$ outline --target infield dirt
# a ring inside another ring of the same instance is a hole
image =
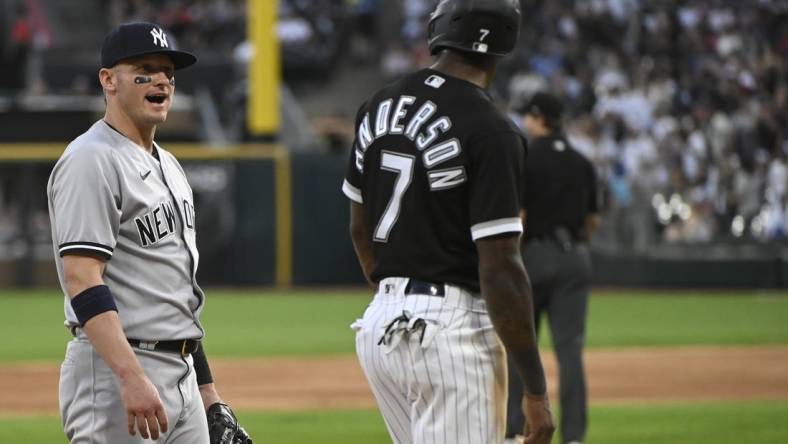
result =
[[[592,350],[585,354],[590,402],[594,404],[737,400],[788,400],[788,346],[753,347],[701,347]],[[375,404],[355,356],[249,359],[238,360],[212,359],[211,364],[217,385],[224,399],[237,410],[282,410],[372,408]],[[55,363],[17,363],[0,366],[0,416],[53,415],[58,413],[57,391],[59,365]],[[557,403],[556,386],[557,376],[554,356],[545,352],[545,361],[553,403]]]

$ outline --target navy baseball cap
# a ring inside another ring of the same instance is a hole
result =
[[[177,49],[175,39],[161,27],[152,23],[140,22],[122,24],[115,28],[105,37],[101,51],[101,67],[106,68],[111,68],[123,60],[133,57],[151,54],[163,54],[169,56],[172,60],[176,70],[188,67],[196,63],[197,59],[193,54]]]
[[[532,96],[530,100],[522,105],[517,107],[514,111],[521,115],[529,114],[537,116],[543,116],[546,120],[553,121],[560,120],[563,112],[563,107],[559,99],[553,95],[545,92],[538,92]]]

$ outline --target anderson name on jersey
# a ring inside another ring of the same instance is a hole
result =
[[[375,266],[371,276],[375,280],[395,276],[409,277],[439,283],[453,283],[478,293],[478,260],[473,242],[479,238],[501,234],[523,232],[519,216],[520,185],[524,168],[525,142],[519,130],[495,106],[486,91],[469,82],[426,69],[409,75],[381,90],[360,108],[356,121],[356,138],[342,189],[349,199],[364,205],[368,226],[373,228]]]

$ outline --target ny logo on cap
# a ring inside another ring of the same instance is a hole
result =
[[[169,47],[167,40],[167,36],[161,28],[154,28],[149,32],[153,37],[153,43],[159,45],[160,47],[167,48]]]

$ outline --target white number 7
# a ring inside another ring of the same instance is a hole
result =
[[[486,37],[490,34],[491,31],[488,29],[480,29],[479,31],[481,34],[479,41],[482,42],[484,41]]]
[[[382,151],[381,158],[381,169],[397,173],[397,177],[392,195],[384,212],[375,230],[374,237],[374,241],[386,242],[391,231],[399,216],[402,199],[413,178],[413,168],[415,157],[386,151]]]

